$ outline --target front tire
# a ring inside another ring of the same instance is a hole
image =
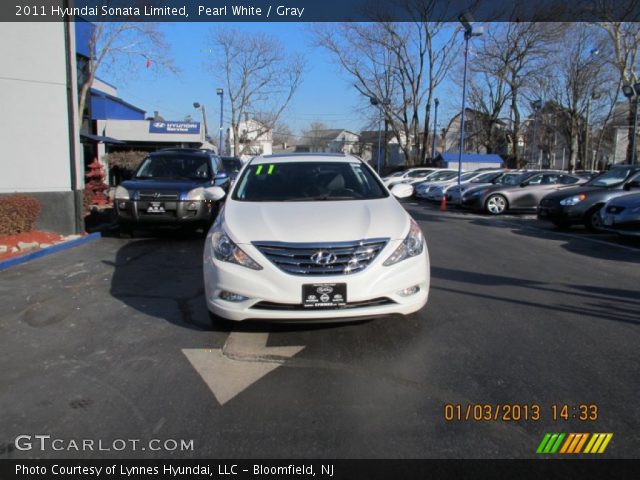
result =
[[[508,208],[508,203],[506,198],[502,195],[498,194],[495,194],[488,197],[485,203],[485,210],[487,214],[494,215],[500,215],[505,212]]]
[[[602,221],[599,213],[603,205],[596,205],[589,210],[585,215],[584,224],[587,229],[592,232],[597,233],[602,231]]]

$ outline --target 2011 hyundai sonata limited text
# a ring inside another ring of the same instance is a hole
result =
[[[420,228],[395,198],[411,196],[409,185],[397,185],[389,192],[372,169],[360,159],[344,155],[294,155],[257,156],[245,166],[206,239],[204,253],[204,277],[207,305],[213,319],[287,321],[341,321],[393,314],[410,314],[421,309],[427,302],[430,279],[427,245]],[[205,192],[210,200],[218,200],[225,195],[220,187],[210,187]]]

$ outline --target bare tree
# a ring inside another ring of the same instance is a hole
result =
[[[79,62],[78,67],[80,71],[78,110],[81,119],[85,108],[88,93],[99,69],[108,70],[115,67],[120,71],[125,71],[129,76],[143,65],[147,68],[152,68],[157,71],[164,69],[175,73],[177,70],[168,54],[168,47],[163,34],[156,23],[142,22],[129,23],[100,22],[89,25],[90,30],[87,61]]]
[[[326,124],[320,121],[312,121],[308,128],[303,131],[302,140],[302,144],[309,147],[312,151],[314,150],[318,150],[326,146],[323,141],[324,135],[328,127]]]
[[[287,55],[284,46],[276,37],[261,33],[249,33],[230,28],[215,28],[210,35],[210,42],[213,48],[220,51],[219,60],[210,66],[213,72],[220,74],[225,85],[225,93],[230,104],[231,116],[231,126],[235,156],[243,155],[240,144],[241,135],[240,123],[251,114],[255,117],[260,117],[260,125],[257,131],[252,133],[255,139],[273,130],[281,115],[289,104],[300,84],[305,66],[303,58],[299,55]]]
[[[349,23],[336,25],[317,25],[314,31],[316,43],[330,52],[339,66],[353,81],[354,86],[365,98],[377,100],[376,108],[380,109],[386,123],[391,129],[410,164],[423,163],[430,150],[428,146],[429,112],[435,89],[444,79],[454,59],[458,44],[454,41],[457,33],[450,24],[428,21],[435,3],[405,0],[397,6],[406,10],[413,21],[402,23],[382,21],[374,24]],[[386,105],[384,99],[390,100]]]
[[[612,89],[613,80],[605,63],[606,56],[600,54],[602,47],[594,29],[586,24],[575,24],[568,28],[555,55],[549,57],[549,64],[553,66],[546,81],[548,98],[554,102],[558,111],[562,112],[562,121],[556,121],[554,128],[562,135],[566,137],[569,151],[569,169],[577,168],[580,151],[586,148],[588,114],[592,117],[607,97],[604,93]],[[588,152],[584,151],[581,156],[584,166],[588,163]]]
[[[633,21],[606,21],[594,24],[606,33],[607,41],[607,51],[610,64],[618,73],[618,93],[621,85],[632,85],[638,82],[638,51],[640,47],[640,23],[637,22],[637,18],[632,18]],[[628,120],[629,130],[628,138],[631,139],[633,135],[633,123],[634,119],[633,110],[633,99],[629,98]],[[629,140],[627,151],[627,163],[630,163],[632,158],[632,142]],[[603,9],[602,16],[606,18],[608,12]],[[630,14],[634,14],[634,10],[630,10]],[[637,8],[637,2],[633,2],[636,8]]]
[[[278,121],[274,126],[273,131],[273,141],[274,145],[278,144],[283,146],[288,145],[292,145],[294,142],[294,137],[293,133],[288,125],[282,121]]]

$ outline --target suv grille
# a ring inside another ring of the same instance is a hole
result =
[[[139,191],[139,200],[144,201],[157,201],[161,202],[166,201],[176,201],[178,198],[178,192],[174,191]]]
[[[253,242],[254,246],[275,265],[285,272],[295,275],[343,275],[356,273],[365,269],[376,257],[387,243],[389,239],[369,239],[360,241],[320,244],[312,244],[306,243],[296,244],[276,242]]]

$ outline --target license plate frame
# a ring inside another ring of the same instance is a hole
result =
[[[302,284],[302,303],[304,308],[316,308],[320,309],[325,308],[329,309],[341,307],[347,304],[347,283],[318,283],[316,284]]]

